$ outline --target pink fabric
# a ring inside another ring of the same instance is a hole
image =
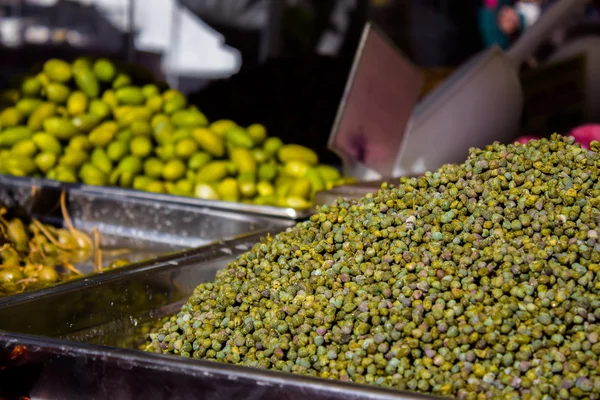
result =
[[[600,125],[592,124],[588,124],[576,128],[571,131],[569,135],[575,138],[575,141],[580,144],[584,148],[589,149],[589,144],[594,140],[600,141]]]
[[[540,138],[537,136],[529,135],[531,136],[522,136],[516,139],[514,143],[525,144],[532,140],[537,140]]]
[[[498,1],[499,0],[485,0],[485,6],[488,8],[495,9],[497,7]]]

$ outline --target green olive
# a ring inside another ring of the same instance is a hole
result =
[[[53,283],[57,282],[59,278],[58,274],[54,268],[50,266],[44,266],[38,273],[38,278],[41,282],[48,283]]]
[[[20,280],[24,279],[24,276],[21,270],[17,268],[0,268],[0,283],[14,283],[19,281]]]

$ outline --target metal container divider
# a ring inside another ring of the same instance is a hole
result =
[[[294,221],[216,210],[205,207],[192,207],[183,205],[117,196],[109,193],[91,193],[74,188],[66,188],[67,209],[75,227],[89,234],[95,228],[99,230],[105,261],[124,257],[134,263],[145,260],[152,264],[155,257],[209,244],[215,242],[255,233],[265,235],[269,232],[273,233],[292,225]],[[10,180],[0,179],[0,202],[16,215],[26,218],[32,217],[57,226],[62,226],[64,221],[60,209],[59,201],[61,192],[64,188],[60,185],[33,185],[29,180],[17,179]],[[37,297],[46,290],[38,290],[0,298],[0,307],[22,296]],[[76,265],[84,273],[93,272],[93,266],[91,261]],[[55,287],[59,290],[66,284],[60,284]],[[131,265],[124,268],[128,270],[136,267]],[[109,270],[106,275],[112,274]]]
[[[0,365],[5,367],[0,373],[0,396],[11,398],[109,399],[120,400],[138,399],[219,400],[226,399],[259,400],[434,400],[440,397],[307,377],[270,371],[190,359],[118,349],[106,349],[102,347],[26,335],[0,332]]]
[[[261,232],[225,242],[220,242],[138,264],[135,268],[124,268],[66,283],[58,287],[40,290],[38,296],[26,295],[14,296],[10,304],[0,304],[0,330],[94,342],[103,345],[115,345],[128,338],[138,325],[175,311],[188,298],[199,283],[213,279],[217,270],[221,269],[260,240]],[[31,316],[25,319],[19,317],[23,315]]]
[[[34,298],[22,297],[9,306],[0,307],[0,368],[0,396],[5,391],[34,398],[49,396],[63,398],[115,398],[242,399],[432,399],[436,397],[263,370],[133,350],[137,342],[129,339],[146,323],[177,311],[200,282],[213,279],[215,273],[258,241],[261,235],[256,234],[186,252],[180,257],[167,257],[153,264],[144,264],[135,269],[123,269],[66,284],[62,290],[47,289],[43,297]]]
[[[259,216],[295,220],[305,219],[314,213],[314,209],[299,210],[291,208],[246,204],[239,202],[232,202],[211,200],[207,200],[196,198],[146,192],[130,189],[125,189],[118,187],[85,185],[81,184],[65,183],[42,178],[20,177],[0,174],[0,184],[18,185],[41,186],[51,188],[64,188],[68,190],[78,190],[82,192],[99,195],[100,194],[116,198],[129,198],[154,201],[162,203],[186,205],[196,207],[202,207],[229,212],[259,215]]]

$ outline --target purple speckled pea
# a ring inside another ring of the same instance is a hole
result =
[[[448,329],[448,327],[447,323],[443,322],[442,322],[438,324],[438,327],[437,327],[440,333],[446,333]]]
[[[564,379],[561,384],[561,387],[565,389],[570,390],[574,385],[574,384],[573,380],[569,379]]]
[[[369,303],[366,301],[362,302],[361,302],[358,307],[358,310],[362,312],[368,312],[369,310]]]

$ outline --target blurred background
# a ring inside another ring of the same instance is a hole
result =
[[[326,144],[365,22],[372,20],[425,75],[423,96],[445,79],[455,68],[483,49],[495,44],[505,49],[542,14],[551,1],[429,0],[74,0],[0,0],[0,87],[8,84],[6,77],[18,76],[51,57],[73,59],[80,55],[101,56],[138,63],[183,92],[212,120],[226,118],[245,124],[259,122],[286,141],[307,145],[319,152],[324,162],[334,162],[335,156],[327,150]],[[595,4],[590,3],[585,20],[556,32],[528,63],[524,69],[537,67],[569,43],[584,37],[586,41],[570,53],[594,53],[599,24]],[[594,56],[588,56],[587,71],[593,70]],[[590,114],[585,118],[592,120],[598,117]]]

